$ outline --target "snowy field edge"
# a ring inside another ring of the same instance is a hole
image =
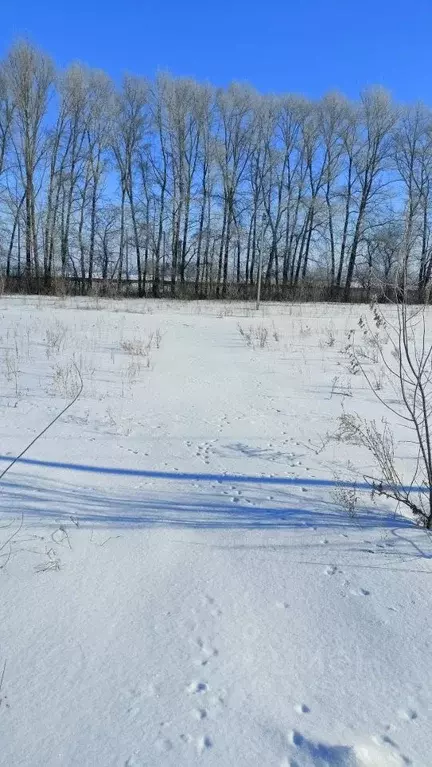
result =
[[[211,765],[297,767],[431,767],[429,721],[432,699],[430,599],[431,537],[390,502],[374,498],[360,486],[373,467],[363,448],[330,440],[342,408],[380,421],[382,409],[360,376],[351,374],[344,355],[347,336],[369,307],[320,304],[264,304],[258,314],[250,304],[24,297],[4,297],[0,300],[1,469],[61,410],[76,390],[76,365],[85,383],[80,399],[5,476],[0,485],[0,681],[1,765],[127,767]],[[401,470],[408,476],[414,457],[402,426],[393,422]],[[337,489],[357,482],[356,512],[350,516]]]

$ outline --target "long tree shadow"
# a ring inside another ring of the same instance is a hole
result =
[[[0,463],[15,464],[17,468],[21,465],[70,471],[79,473],[150,479],[160,479],[169,481],[198,482],[217,482],[221,484],[226,483],[238,482],[256,485],[291,486],[303,486],[315,488],[354,488],[358,490],[371,490],[372,486],[370,482],[351,481],[347,480],[303,477],[256,475],[249,475],[222,473],[181,472],[177,470],[172,471],[149,469],[132,469],[115,466],[105,466],[35,459],[23,457],[16,458],[10,455],[0,455]],[[426,493],[430,490],[427,485],[401,485],[400,489],[409,492],[419,492]],[[393,489],[392,485],[380,484],[382,489]]]
[[[406,529],[414,527],[413,523],[404,517],[364,506],[359,507],[355,518],[350,518],[347,513],[322,498],[308,496],[307,500],[285,489],[279,489],[273,505],[268,505],[264,498],[257,495],[252,500],[217,494],[212,487],[207,492],[197,493],[184,485],[180,488],[166,485],[158,492],[142,489],[131,494],[108,492],[44,480],[39,477],[19,474],[19,480],[5,479],[0,491],[0,511],[4,514],[21,514],[58,523],[59,519],[73,519],[82,524],[86,523],[113,528],[163,526],[210,529],[303,529],[310,527],[317,529],[331,528],[344,530],[361,528]]]

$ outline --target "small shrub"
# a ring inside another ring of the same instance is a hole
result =
[[[4,356],[5,372],[7,381],[13,383],[15,391],[15,396],[19,396],[19,376],[20,372],[19,367],[19,358],[18,347],[16,346],[14,351],[9,350],[11,349],[6,349]]]
[[[161,344],[163,336],[163,335],[160,329],[158,328],[157,328],[154,334],[154,338],[155,344],[157,349],[160,349]]]
[[[134,340],[122,341],[120,344],[122,350],[131,356],[147,356],[148,352],[148,347],[146,343],[140,339],[132,339]]]
[[[357,511],[358,497],[356,484],[351,487],[345,487],[339,486],[332,492],[332,496],[335,503],[345,511],[350,518],[355,518]]]
[[[272,334],[274,341],[278,343],[280,340],[280,336],[279,332],[275,326],[274,321],[272,324]]]
[[[58,354],[62,350],[67,333],[67,327],[57,321],[53,328],[47,328],[45,333],[46,355],[48,359],[54,354]]]
[[[269,332],[267,327],[262,324],[256,327],[250,326],[248,330],[245,330],[238,322],[237,327],[239,332],[248,347],[257,348],[263,349],[269,345]]]
[[[328,326],[324,331],[325,335],[325,342],[328,347],[333,347],[335,343],[336,339],[333,327],[332,326]]]
[[[374,373],[371,379],[371,384],[372,388],[375,392],[380,391],[383,389],[384,385],[384,378],[385,378],[383,370],[380,370],[379,373]]]
[[[250,326],[249,330],[245,330],[242,325],[238,322],[237,327],[239,332],[245,342],[247,346],[252,347],[253,345],[253,330]]]
[[[258,342],[259,348],[265,348],[268,344],[268,332],[267,328],[263,325],[261,325],[256,329],[255,334],[256,338]]]
[[[75,364],[70,362],[63,365],[61,364],[56,364],[53,369],[53,382],[54,388],[61,397],[72,398],[76,395],[80,388],[81,383],[80,374]]]

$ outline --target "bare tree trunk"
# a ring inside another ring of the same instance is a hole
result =
[[[227,206],[225,201],[224,205],[223,220],[221,235],[219,252],[218,269],[217,279],[216,294],[218,298],[221,294],[222,285],[221,287],[224,252],[225,240],[225,233],[227,221]]]
[[[231,230],[233,218],[233,210],[232,199],[229,199],[228,203],[227,220],[225,238],[225,244],[223,266],[222,296],[225,297],[227,293],[228,271],[229,255],[231,239]]]
[[[362,198],[356,224],[350,252],[343,296],[345,302],[349,302],[350,299],[351,287],[357,255],[358,246],[360,241],[361,231],[365,209],[366,202],[364,198]]]
[[[118,281],[119,289],[121,286],[122,276],[123,272],[124,250],[125,228],[125,187],[122,179],[121,199],[120,218],[120,233],[119,246],[118,269]]]
[[[348,184],[345,207],[343,228],[339,262],[336,280],[336,286],[339,290],[341,286],[343,269],[345,264],[345,257],[348,235],[348,231],[351,209],[351,196],[352,162],[352,158],[350,158],[348,172]]]
[[[19,221],[21,213],[21,209],[25,199],[25,192],[24,192],[17,207],[16,213],[14,217],[7,255],[6,274],[7,277],[10,277],[11,269],[11,261],[14,243],[15,237],[16,232],[18,227],[18,237],[20,229]]]
[[[30,178],[27,179],[26,196],[26,210],[25,233],[26,270],[26,274],[28,286],[30,287],[32,275],[32,219],[31,196]]]
[[[195,290],[196,297],[199,297],[200,289],[200,279],[201,259],[201,255],[203,235],[204,224],[207,199],[206,173],[204,170],[202,184],[202,201],[200,209],[200,213],[198,231],[197,249],[196,258]]]

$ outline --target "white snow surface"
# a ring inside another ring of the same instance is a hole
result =
[[[343,353],[347,334],[367,307],[319,305],[264,305],[258,314],[251,305],[2,297],[0,303],[1,455],[14,456],[64,407],[76,387],[73,359],[82,372],[85,388],[79,400],[28,452],[29,463],[17,463],[0,482],[0,765],[39,767],[192,767],[199,765],[230,767],[428,767],[432,766],[431,538],[391,506],[360,491],[355,517],[351,517],[332,488],[307,482],[343,477],[347,459],[357,468],[359,479],[371,468],[370,457],[363,450],[324,439],[334,428],[342,407],[378,419],[385,413],[360,376],[349,373]],[[243,333],[262,326],[269,332],[265,346],[248,346]],[[409,477],[412,448],[403,442],[398,452]],[[271,484],[271,478],[300,479],[300,484]],[[52,463],[98,468],[86,472]],[[405,441],[404,430],[395,423],[396,434]],[[148,357],[143,347],[154,333]],[[105,473],[106,468],[139,473]]]

